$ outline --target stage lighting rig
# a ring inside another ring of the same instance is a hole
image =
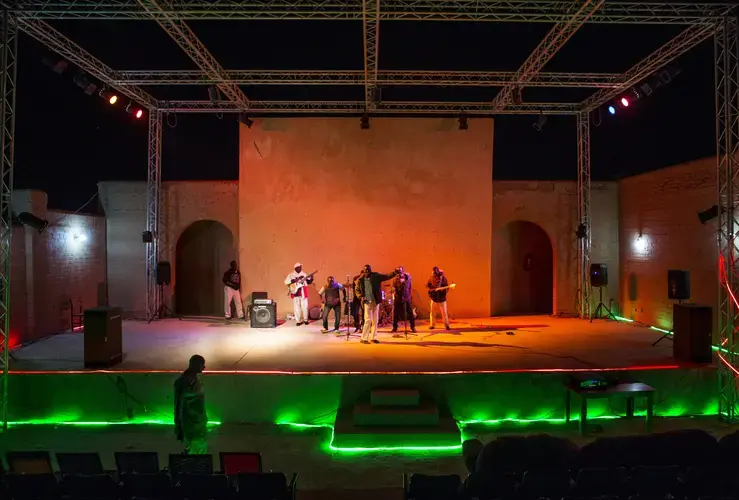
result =
[[[104,99],[110,104],[112,105],[116,104],[118,100],[118,96],[113,92],[104,89],[100,89],[99,96]]]
[[[143,111],[142,109],[135,106],[134,103],[129,103],[126,107],[125,109],[127,113],[132,115],[134,118],[138,119],[142,117],[143,115]]]
[[[91,82],[87,78],[83,73],[79,73],[73,78],[73,82],[80,88],[89,96],[93,95],[97,89],[97,85]]]
[[[238,121],[246,126],[247,126],[250,130],[254,123],[254,121],[250,119],[246,113],[240,113],[238,116]]]
[[[615,115],[619,108],[626,108],[643,97],[648,97],[652,95],[654,91],[671,83],[681,72],[681,68],[676,64],[671,64],[655,72],[640,83],[630,89],[627,93],[620,97],[613,103],[609,104],[607,108],[610,115]]]

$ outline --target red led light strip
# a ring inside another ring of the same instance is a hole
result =
[[[671,370],[680,368],[677,364],[672,365],[642,365],[612,368],[586,368],[564,369],[514,369],[492,370],[428,371],[387,372],[377,371],[296,371],[260,370],[207,370],[203,373],[211,375],[455,375],[478,374],[548,373],[602,372],[640,371],[651,370]],[[165,373],[170,374],[181,373],[181,370],[49,370],[38,371],[20,370],[8,372],[12,375],[42,375],[65,374],[83,375],[90,374],[140,374]]]

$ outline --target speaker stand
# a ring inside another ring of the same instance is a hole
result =
[[[594,319],[607,319],[616,320],[616,318],[612,311],[603,303],[603,287],[599,287],[599,302],[595,310],[591,316],[590,321],[592,323]]]
[[[669,338],[669,340],[673,340],[672,333],[674,332],[670,331],[663,335],[652,344],[652,346],[656,346],[662,341]],[[677,302],[678,304],[682,304],[682,300],[678,300]]]
[[[182,318],[176,315],[166,304],[164,298],[164,285],[157,285],[158,289],[157,291],[159,306],[156,312],[148,320],[147,324],[149,324],[155,320],[159,320],[168,318],[176,318],[182,321]]]

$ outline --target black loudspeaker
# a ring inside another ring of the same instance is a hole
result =
[[[84,312],[84,368],[110,368],[122,361],[122,313],[121,308],[108,306],[89,309]]]
[[[251,328],[276,328],[277,324],[277,306],[276,302],[271,304],[257,305],[251,305],[250,322]]]
[[[592,287],[604,287],[608,285],[608,281],[607,264],[591,264],[590,269],[590,283]]]
[[[164,261],[157,263],[156,274],[156,279],[157,285],[170,285],[171,281],[171,266],[169,262]]]
[[[713,319],[711,307],[692,304],[673,304],[673,354],[675,359],[682,362],[699,363],[710,363],[712,359],[712,333]]]
[[[668,282],[668,298],[671,300],[690,300],[690,272],[682,270],[668,270],[668,274],[667,278]]]

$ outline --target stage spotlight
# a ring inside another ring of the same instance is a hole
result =
[[[62,75],[69,65],[68,61],[64,60],[59,60],[52,58],[48,57],[42,59],[42,63],[48,67],[53,71],[58,74]]]
[[[629,99],[625,98],[627,97],[622,97],[619,102],[621,106],[625,108],[629,107],[630,103]]]
[[[41,234],[44,230],[49,225],[49,221],[40,218],[28,212],[22,212],[17,215],[17,220],[22,224],[30,227],[36,230]]]
[[[217,87],[213,86],[212,86],[208,88],[208,92],[211,103],[215,104],[216,103],[221,100],[219,91]]]
[[[466,116],[463,116],[458,119],[459,125],[459,130],[468,130],[468,120]]]
[[[136,118],[138,119],[142,117],[143,115],[143,110],[134,106],[133,103],[129,103],[126,107],[126,112],[132,115]]]
[[[718,205],[715,205],[710,208],[704,211],[698,213],[698,217],[700,222],[705,225],[708,222],[718,217],[719,215],[719,209]]]
[[[534,129],[538,131],[539,132],[541,132],[543,128],[547,121],[547,116],[541,113],[538,117],[536,122],[532,125]]]
[[[93,95],[97,89],[97,85],[93,84],[87,79],[85,75],[80,73],[81,74],[76,75],[73,80],[76,85],[82,89],[88,95]]]
[[[360,123],[360,127],[362,130],[366,130],[370,128],[369,115],[365,115],[361,118]]]
[[[250,129],[254,123],[253,120],[250,119],[246,113],[240,113],[238,116],[238,121],[246,126]]]
[[[609,107],[608,105],[608,111],[611,115],[615,115],[616,111],[616,108],[614,106],[610,105]]]
[[[99,96],[109,102],[109,104],[114,105],[118,100],[118,96],[114,93],[103,89],[99,92]]]

